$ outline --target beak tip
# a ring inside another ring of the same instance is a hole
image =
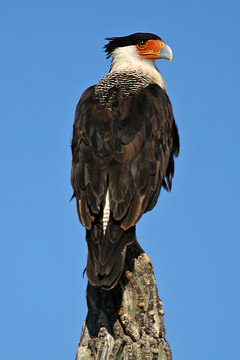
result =
[[[173,53],[171,48],[166,43],[163,48],[161,50],[159,54],[159,58],[161,59],[165,59],[170,60],[171,63],[173,58]]]

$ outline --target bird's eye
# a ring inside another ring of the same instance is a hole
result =
[[[136,45],[139,50],[143,50],[147,48],[148,44],[148,42],[143,40],[141,40],[136,44],[138,45]]]
[[[146,45],[146,41],[140,40],[142,41],[139,41],[138,45],[141,46],[145,46]]]

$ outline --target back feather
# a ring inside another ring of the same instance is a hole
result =
[[[77,106],[73,131],[72,150],[73,155],[71,180],[77,202],[78,215],[81,222],[86,228],[86,239],[88,246],[88,251],[87,273],[89,281],[94,285],[109,289],[115,286],[121,275],[124,264],[127,246],[136,240],[135,225],[144,213],[151,210],[156,204],[162,186],[170,192],[174,173],[174,156],[178,156],[179,148],[179,140],[177,128],[173,117],[171,104],[165,91],[156,84],[151,84],[137,92],[126,96],[126,91],[122,94],[122,87],[113,85],[107,93],[101,93],[96,86],[91,87],[84,92]],[[106,194],[109,188],[110,217],[104,234],[102,220]]]

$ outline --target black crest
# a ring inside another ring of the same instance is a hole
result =
[[[141,41],[154,40],[162,40],[160,37],[154,34],[148,33],[134,33],[134,34],[126,36],[120,37],[114,37],[106,38],[106,40],[109,40],[109,43],[104,46],[105,51],[107,54],[107,58],[109,58],[114,50],[115,49],[119,47],[123,47],[132,45],[136,45],[137,43]]]

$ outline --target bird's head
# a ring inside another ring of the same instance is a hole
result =
[[[147,59],[153,60],[160,59],[167,59],[171,61],[173,56],[171,48],[158,36],[150,33],[136,33],[131,35],[122,37],[115,37],[105,39],[110,41],[105,46],[105,50],[107,54],[107,58],[111,57],[116,58],[116,57],[121,58],[125,57],[134,60],[138,59],[142,60]]]

